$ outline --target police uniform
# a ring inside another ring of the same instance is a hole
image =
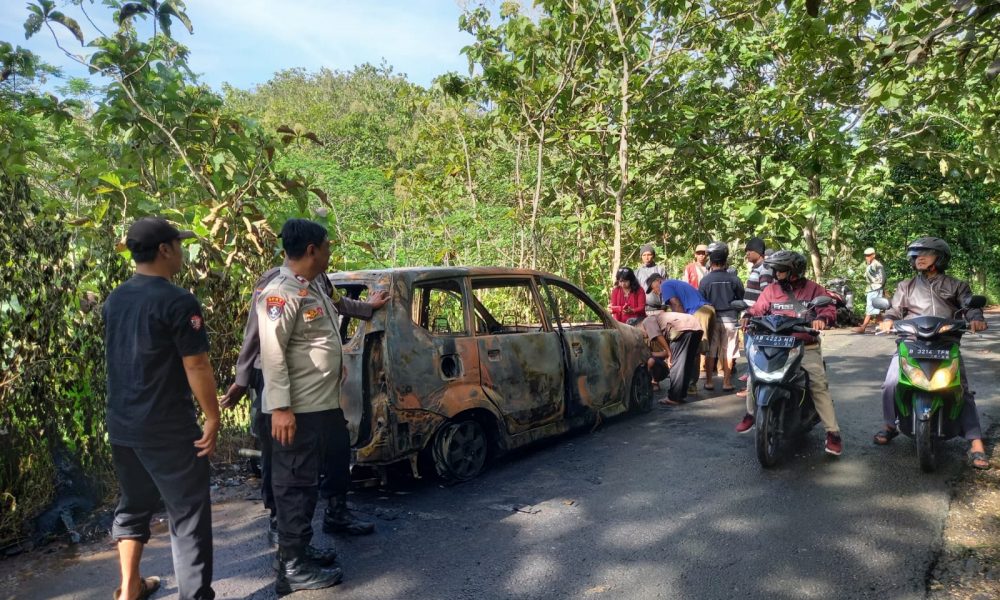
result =
[[[313,533],[311,523],[318,497],[321,464],[333,488],[346,490],[349,483],[349,434],[340,402],[342,375],[342,350],[339,329],[339,315],[334,302],[342,300],[335,289],[325,291],[317,281],[311,282],[282,266],[277,276],[257,294],[256,305],[260,345],[260,362],[264,380],[263,411],[269,415],[276,409],[289,409],[296,415],[296,431],[293,442],[286,446],[273,442],[271,451],[272,487],[276,507],[279,543],[282,548],[301,548],[308,545]]]

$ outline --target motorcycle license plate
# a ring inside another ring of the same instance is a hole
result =
[[[910,357],[920,359],[945,360],[949,359],[951,355],[950,349],[946,348],[936,348],[916,347],[910,346],[908,350]]]
[[[752,342],[759,346],[786,348],[792,348],[795,344],[795,338],[790,336],[770,335],[755,335]]]

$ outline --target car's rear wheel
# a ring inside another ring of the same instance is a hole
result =
[[[489,453],[489,439],[482,425],[474,419],[468,418],[445,423],[438,431],[433,442],[432,455],[436,472],[444,479],[456,481],[464,481],[474,478],[484,469]]]
[[[645,366],[640,366],[633,374],[631,386],[628,399],[628,410],[635,413],[642,413],[649,412],[653,405],[653,392],[650,374]]]

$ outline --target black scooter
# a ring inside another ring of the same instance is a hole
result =
[[[750,319],[746,332],[746,350],[749,367],[748,389],[757,406],[755,420],[755,443],[757,458],[764,468],[774,467],[781,460],[784,443],[810,431],[820,420],[809,390],[808,375],[800,366],[805,350],[803,341],[793,336],[793,332],[819,335],[819,331],[810,327],[814,314],[813,309],[835,303],[829,296],[819,296],[810,302],[798,302],[797,317],[770,315]],[[732,303],[732,308],[745,309],[746,303],[738,300]]]
[[[967,322],[964,317],[967,310],[986,306],[985,296],[973,296],[953,317],[923,316],[895,321],[892,326],[898,336],[897,343],[899,374],[895,403],[898,430],[915,441],[918,461],[922,470],[927,473],[936,469],[938,442],[961,435],[961,415],[965,405],[960,370],[961,358],[960,345],[962,336],[967,330]],[[872,304],[876,309],[887,310],[892,305],[886,298],[876,298]]]

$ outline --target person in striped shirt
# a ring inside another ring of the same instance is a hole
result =
[[[750,264],[750,272],[746,282],[744,298],[748,305],[752,306],[767,285],[773,281],[773,273],[770,268],[765,265],[765,244],[763,239],[759,237],[753,237],[748,240],[745,246],[745,261]],[[735,429],[741,433],[747,431],[753,426],[755,407],[753,400],[748,397],[747,386],[737,392],[738,397],[747,398],[747,413]],[[748,372],[739,379],[746,383],[749,372],[748,367]],[[746,345],[746,336],[744,332],[744,348]]]

